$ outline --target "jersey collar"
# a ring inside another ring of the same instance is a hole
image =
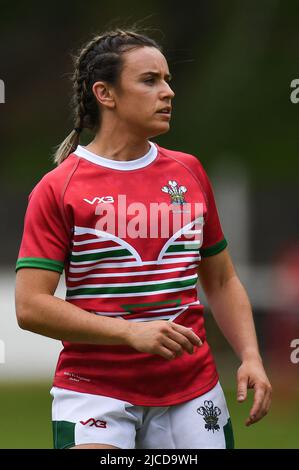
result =
[[[74,154],[87,160],[98,165],[113,169],[126,171],[138,169],[143,168],[147,166],[154,161],[157,156],[158,152],[156,145],[149,141],[150,146],[150,150],[143,156],[133,160],[125,161],[119,161],[110,159],[106,157],[100,156],[88,150],[84,147],[79,144],[74,153]]]

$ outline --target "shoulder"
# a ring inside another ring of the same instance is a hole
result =
[[[178,164],[180,164],[186,168],[192,173],[193,173],[195,177],[201,180],[206,180],[207,176],[203,166],[200,160],[197,156],[187,153],[180,151],[167,149],[160,146],[156,144],[160,153],[165,157],[177,161]]]
[[[43,176],[33,188],[31,192],[30,196],[34,193],[39,193],[40,195],[44,193],[48,195],[49,191],[52,195],[56,197],[62,193],[66,188],[72,176],[76,170],[78,166],[80,159],[76,158],[72,153],[61,164],[48,172]]]

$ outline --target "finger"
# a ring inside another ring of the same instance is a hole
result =
[[[245,425],[248,427],[252,425],[253,424],[259,420],[253,419],[252,420],[249,416],[246,420]]]
[[[256,386],[254,393],[254,398],[253,405],[250,412],[250,416],[255,416],[259,413],[262,408],[263,403],[265,398],[266,392],[265,388],[260,386]]]
[[[240,376],[239,378],[238,376],[237,393],[237,398],[238,402],[242,402],[247,398],[247,394],[248,378],[245,376]]]
[[[184,350],[182,346],[172,339],[168,337],[165,337],[163,340],[162,345],[176,355],[174,356],[179,356],[183,354]],[[193,346],[191,345],[190,345],[192,349],[193,351]],[[188,352],[191,351],[187,349]]]
[[[256,423],[262,419],[262,418],[267,414],[261,411],[260,413],[253,418],[249,417],[249,419],[248,417],[245,424],[247,425],[245,426],[251,426],[251,425]]]
[[[265,397],[265,391],[264,387],[258,386],[256,386],[254,394],[254,400],[253,405],[250,411],[249,418],[249,419],[251,423],[256,422],[262,417],[262,408]]]
[[[251,418],[249,417],[246,421],[246,425],[249,426],[259,421],[268,414],[271,405],[272,397],[272,391],[271,386],[265,386],[267,387],[263,387],[264,391],[264,399],[260,408],[260,409],[255,416],[253,413]]]
[[[174,330],[182,334],[190,340],[192,344],[196,345],[197,346],[202,346],[203,343],[200,337],[196,334],[195,334],[193,330],[189,328],[183,326],[172,322],[169,322],[173,329]]]
[[[177,332],[173,330],[169,333],[168,338],[170,338],[171,339],[181,346],[183,349],[192,354],[194,350],[194,346],[191,342],[190,340],[180,333]]]
[[[174,353],[165,347],[164,346],[160,346],[159,351],[157,354],[161,355],[164,358],[168,360],[171,360],[175,358],[176,357]]]
[[[246,421],[246,426],[249,426],[258,422],[259,421],[267,414],[266,411],[263,406],[262,406],[258,412],[254,415],[250,414]]]
[[[268,414],[271,404],[272,398],[271,391],[267,391],[263,404],[264,415]]]

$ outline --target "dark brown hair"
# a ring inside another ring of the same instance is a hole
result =
[[[93,84],[98,81],[105,81],[113,85],[117,83],[121,73],[123,63],[122,58],[123,53],[133,48],[147,46],[156,48],[161,51],[161,47],[152,39],[145,35],[132,30],[125,30],[117,29],[95,37],[80,49],[78,56],[74,60],[74,72],[72,77],[73,89],[73,94],[72,103],[74,111],[74,129],[59,146],[54,156],[54,161],[59,165],[70,153],[76,149],[80,139],[80,134],[84,128],[96,131],[100,125],[100,108],[92,90]]]

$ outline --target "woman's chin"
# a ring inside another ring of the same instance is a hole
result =
[[[162,134],[167,133],[170,129],[170,124],[165,122],[163,125],[155,126],[155,128],[152,128],[150,133],[150,137],[155,137]]]

